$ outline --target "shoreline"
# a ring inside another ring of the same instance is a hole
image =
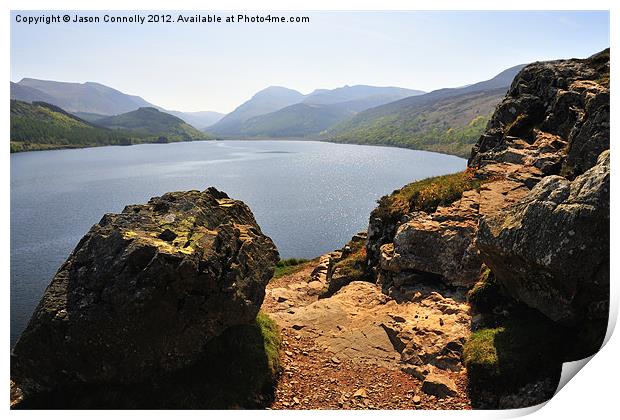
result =
[[[128,145],[119,145],[115,144],[103,145],[90,145],[86,146],[72,145],[62,145],[47,147],[36,148],[25,150],[10,151],[10,155],[32,152],[39,152],[61,150],[67,150],[88,149],[106,147],[128,147],[142,145],[165,145],[181,143],[234,141],[244,141],[261,142],[266,141],[299,142],[316,142],[343,145],[348,145],[363,146],[393,148],[433,153],[461,158],[467,160],[469,156],[448,153],[439,151],[385,144],[369,144],[350,142],[339,142],[322,139],[313,139],[292,137],[290,138],[232,138],[210,139],[173,142],[164,143],[150,142],[139,143]]]

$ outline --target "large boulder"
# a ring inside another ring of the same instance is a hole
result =
[[[147,204],[127,206],[120,214],[106,214],[81,240],[51,281],[25,330],[13,349],[11,359],[11,375],[18,395],[68,386],[98,384],[121,384],[143,382],[192,366],[201,356],[205,344],[228,328],[253,322],[263,301],[266,285],[272,276],[278,253],[271,239],[262,233],[250,210],[244,203],[231,199],[224,193],[211,188],[203,192],[195,191],[169,193],[151,199]]]
[[[570,325],[575,325],[585,320],[606,320],[608,315],[609,283],[610,197],[610,167],[609,150],[601,154],[596,165],[572,181],[559,176],[547,176],[520,202],[496,214],[482,218],[476,241],[482,259],[496,275],[497,279],[514,298],[541,312],[554,321]]]

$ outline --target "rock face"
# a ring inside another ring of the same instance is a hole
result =
[[[494,322],[501,323],[538,312],[546,316],[561,333],[566,348],[558,349],[558,362],[589,356],[599,349],[606,330],[609,301],[610,216],[609,193],[609,49],[588,58],[536,63],[526,66],[516,77],[504,100],[499,104],[484,133],[474,147],[466,171],[475,181],[460,190],[458,200],[446,186],[447,178],[423,181],[409,185],[380,200],[369,221],[367,252],[369,270],[383,290],[400,302],[415,302],[415,289],[424,283],[455,291],[470,288],[479,278],[484,264],[490,269],[497,283],[496,289],[509,304],[508,310],[496,301],[490,313],[473,315],[471,328],[496,328]],[[549,384],[528,396],[524,388],[509,390],[487,390],[493,394],[507,397],[492,406],[514,407],[551,397],[558,381],[532,373],[531,383]],[[415,336],[408,341],[411,351],[401,351],[407,361],[404,369],[420,379],[432,371],[424,365],[449,371],[450,364],[424,361],[417,363],[434,345]],[[436,207],[424,206],[420,191],[433,195],[440,193],[451,199]],[[452,342],[450,350],[454,356],[461,354],[462,350]],[[391,335],[405,338],[409,332],[405,329]],[[426,384],[428,392],[440,392]]]
[[[608,314],[609,266],[609,219],[610,215],[609,198],[610,177],[609,150],[601,154],[596,165],[572,181],[559,176],[547,176],[520,202],[495,215],[483,218],[478,232],[477,245],[485,261],[512,296],[543,313],[554,321],[572,323],[585,319],[606,319]]]
[[[585,339],[586,355],[594,353],[600,346],[607,325],[609,293],[609,170],[609,49],[584,60],[565,60],[530,64],[516,77],[505,99],[498,107],[485,133],[473,149],[469,164],[484,172],[500,163],[512,162],[524,168],[535,167],[545,176],[519,202],[496,213],[487,215],[481,220],[476,242],[481,258],[494,272],[499,283],[517,300],[541,312],[553,321],[574,327],[589,338]]]
[[[535,63],[527,66],[517,75],[506,96],[494,113],[485,132],[474,147],[468,166],[482,168],[490,163],[503,162],[536,167],[545,175],[562,174],[571,179],[593,166],[601,152],[609,148],[609,49],[586,59],[574,59]]]
[[[253,322],[264,298],[266,284],[272,276],[278,253],[272,241],[262,233],[248,207],[213,188],[203,191],[173,192],[151,199],[147,204],[127,206],[121,214],[106,214],[82,239],[52,280],[25,330],[13,350],[11,361],[12,379],[24,394],[72,385],[139,383],[189,367],[198,359],[205,344],[229,327]]]
[[[562,176],[565,182],[570,182],[593,166],[601,152],[609,149],[609,51],[606,50],[590,58],[537,63],[525,67],[515,79],[506,97],[496,110],[485,132],[473,149],[468,169],[481,185],[476,189],[465,190],[460,199],[429,212],[406,207],[387,210],[378,208],[370,216],[367,250],[369,267],[385,291],[391,294],[406,294],[409,286],[423,280],[435,280],[451,286],[470,287],[478,279],[482,263],[488,260],[474,243],[481,218],[491,218],[528,196],[531,189],[548,176]]]
[[[388,292],[393,293],[395,288],[397,292],[405,293],[408,286],[421,280],[430,278],[451,286],[470,287],[479,276],[482,263],[474,243],[479,219],[517,201],[529,191],[524,182],[514,179],[504,179],[494,176],[477,190],[465,191],[460,199],[447,206],[440,206],[432,213],[417,211],[411,212],[404,216],[390,243],[380,246],[378,280]],[[486,172],[484,176],[491,177]]]

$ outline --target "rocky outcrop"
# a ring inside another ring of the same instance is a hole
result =
[[[476,242],[481,258],[493,271],[498,281],[514,299],[539,311],[553,321],[578,328],[579,334],[587,336],[581,357],[591,354],[599,348],[606,329],[609,293],[609,146],[609,49],[587,59],[535,63],[524,68],[514,81],[505,99],[498,107],[485,133],[474,148],[469,163],[484,173],[488,168],[509,160],[524,167],[537,167],[545,176],[519,202],[496,213],[487,215],[481,220]]]
[[[479,219],[517,201],[529,191],[526,185],[518,180],[503,179],[493,176],[476,190],[465,191],[460,199],[447,206],[440,206],[432,213],[417,211],[404,216],[391,242],[380,247],[378,282],[390,293],[396,292],[405,293],[407,286],[425,279],[436,280],[448,285],[458,287],[470,287],[479,277],[482,263],[474,243]]]
[[[248,207],[211,187],[204,192],[194,191],[168,193],[150,200],[147,204],[127,206],[121,214],[106,214],[82,239],[52,280],[26,328],[13,350],[11,360],[11,373],[16,394],[28,395],[67,387],[148,382],[189,368],[199,360],[206,344],[230,327],[252,323],[263,301],[266,284],[272,276],[278,253],[272,241],[262,233]]]
[[[478,182],[478,188],[465,190],[460,198],[453,202],[441,205],[431,211],[420,211],[411,203],[393,205],[387,197],[382,199],[378,208],[371,214],[367,248],[368,266],[387,293],[406,293],[407,286],[423,280],[432,280],[459,287],[470,287],[478,279],[483,260],[474,242],[481,218],[490,217],[520,201],[546,176],[561,175],[570,181],[594,165],[599,154],[609,148],[609,52],[605,51],[587,59],[536,63],[525,67],[515,79],[506,97],[496,110],[485,132],[473,149],[468,171]]]
[[[561,60],[535,63],[527,66],[517,75],[504,99],[496,109],[484,133],[474,147],[469,162],[470,167],[484,168],[489,163],[504,162],[539,168],[544,175],[562,174],[573,178],[593,166],[600,153],[609,148],[609,49],[586,59]]]
[[[505,355],[518,337],[510,337],[514,329],[502,329],[510,321],[517,325],[539,317],[552,325],[562,348],[553,347],[558,367],[562,361],[589,356],[600,348],[607,324],[609,295],[609,49],[588,58],[536,63],[526,66],[516,77],[503,101],[499,104],[484,133],[474,147],[465,174],[472,177],[466,186],[457,176],[425,180],[404,187],[381,199],[370,217],[367,249],[369,270],[385,292],[401,303],[415,300],[415,288],[425,283],[439,288],[468,289],[481,278],[478,292],[501,295],[489,305],[489,313],[473,315],[472,328],[493,332],[502,331],[504,341],[493,343],[485,351],[497,351]],[[551,398],[557,379],[533,369],[526,382],[543,385],[532,395],[526,395],[524,383],[511,383],[514,389],[485,389],[481,393],[495,396],[491,406],[515,407]],[[433,370],[414,364],[405,368],[419,379]],[[490,268],[494,285],[483,284],[481,269],[485,266]],[[433,347],[432,343],[423,343],[410,353],[420,357]],[[425,363],[434,368],[447,368],[434,363]],[[405,330],[392,335],[407,335]],[[527,372],[527,365],[518,369]],[[439,206],[427,206],[430,201]]]
[[[608,315],[609,259],[610,176],[609,151],[601,153],[597,164],[572,181],[559,176],[547,176],[520,202],[496,214],[482,219],[476,242],[484,260],[507,290],[516,299],[541,312],[554,321],[572,324],[586,320],[606,320]]]

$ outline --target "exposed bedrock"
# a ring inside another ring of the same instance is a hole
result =
[[[172,192],[151,199],[147,204],[127,206],[120,214],[106,214],[81,240],[51,281],[25,330],[13,349],[11,360],[11,376],[15,384],[14,391],[26,395],[39,391],[48,391],[65,386],[100,384],[122,384],[143,382],[188,368],[201,358],[204,345],[230,327],[253,323],[263,300],[266,285],[272,276],[278,253],[271,239],[262,233],[250,210],[244,203],[229,198],[225,193],[210,187],[207,191]]]
[[[476,242],[482,258],[495,274],[498,280],[513,297],[544,314],[554,321],[573,325],[585,320],[606,320],[608,315],[609,267],[610,168],[608,151],[601,154],[596,165],[572,181],[559,176],[547,176],[525,197],[518,203],[496,214],[482,219]]]
[[[594,166],[599,155],[609,148],[609,50],[588,58],[535,63],[525,67],[516,77],[504,100],[499,104],[484,133],[473,148],[468,171],[474,179],[455,200],[440,200],[439,206],[424,208],[423,195],[445,194],[449,199],[456,188],[442,190],[442,183],[450,182],[445,179],[437,179],[437,188],[419,189],[419,194],[412,194],[409,203],[397,200],[410,185],[382,199],[379,206],[370,216],[367,250],[370,271],[388,293],[405,293],[409,284],[428,279],[459,287],[470,287],[479,277],[483,259],[474,241],[481,218],[490,218],[524,199],[537,184],[561,178],[564,186]],[[581,263],[593,271],[597,262],[588,260]],[[563,221],[568,231],[578,231],[570,228],[573,219]],[[584,234],[575,236],[573,242],[585,241]]]

